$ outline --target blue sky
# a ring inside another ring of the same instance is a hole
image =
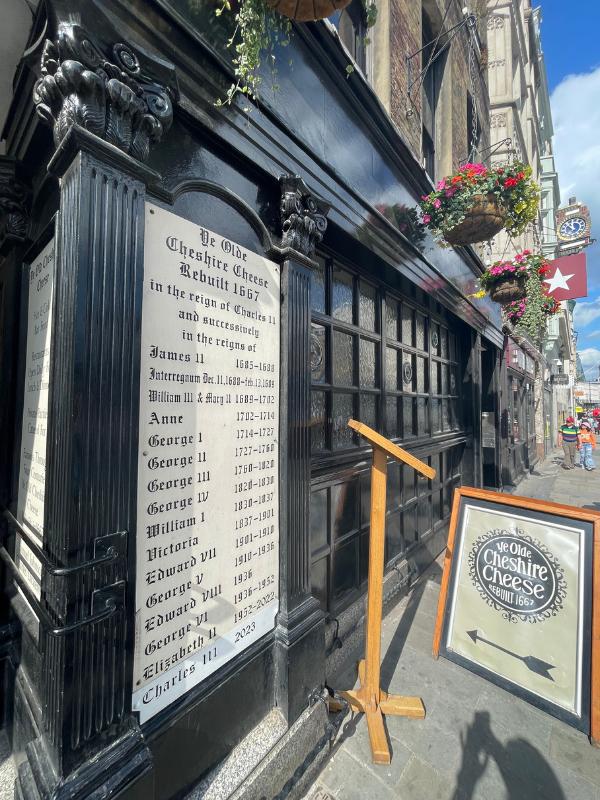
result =
[[[590,208],[592,219],[592,235],[600,240],[600,49],[597,38],[600,27],[600,0],[581,0],[577,3],[569,3],[564,0],[541,0],[542,16],[542,43],[548,76],[555,133],[554,146],[562,198],[566,202],[569,196],[575,195]],[[588,297],[578,301],[575,311],[575,329],[579,332],[578,348],[588,379],[597,379],[600,361],[600,242],[587,249]]]

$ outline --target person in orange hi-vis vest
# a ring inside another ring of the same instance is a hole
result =
[[[591,424],[587,421],[583,421],[581,425],[578,437],[578,449],[580,449],[580,465],[589,471],[595,469],[595,465],[592,456],[592,452],[596,445],[596,437],[592,431]]]

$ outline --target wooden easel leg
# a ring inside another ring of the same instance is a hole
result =
[[[422,701],[419,697],[415,697],[396,695],[391,695],[381,692],[381,697],[379,706],[384,714],[388,715],[403,716],[419,719],[425,718],[425,709]]]
[[[366,713],[373,762],[377,764],[390,764],[391,758],[382,714],[389,714],[419,719],[425,718],[425,708],[420,698],[388,694],[380,690],[380,664],[384,561],[387,454],[381,447],[374,445],[371,475],[371,505],[368,588],[366,622],[366,646],[365,659],[359,662],[358,669],[360,689],[340,693],[355,711]]]
[[[373,762],[377,764],[390,764],[391,758],[384,725],[382,712],[379,705],[374,708],[368,707],[366,711],[366,716],[371,748]]]

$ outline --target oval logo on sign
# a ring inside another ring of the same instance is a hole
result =
[[[504,532],[491,531],[476,540],[469,556],[470,575],[479,592],[489,605],[504,611],[507,618],[515,620],[520,618],[535,622],[556,614],[561,607],[565,594],[563,571],[555,557],[540,543],[525,535],[519,536]]]

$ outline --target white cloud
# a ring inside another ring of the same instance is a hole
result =
[[[550,95],[555,136],[553,144],[563,203],[567,202],[569,197],[574,196],[589,207],[592,220],[592,235],[600,229],[600,193],[597,188],[600,183],[600,145],[597,140],[600,129],[600,66],[589,73],[566,76]],[[587,249],[588,284],[591,294],[600,288],[600,245],[595,245]]]
[[[586,348],[578,351],[584,371],[585,371],[587,379],[594,379],[598,377],[598,368],[600,364],[600,349],[594,348]]]
[[[587,339],[595,339],[600,338],[600,330],[596,330],[591,333],[585,335],[586,340]]]
[[[592,301],[586,302],[578,301],[575,307],[574,314],[574,318],[575,326],[579,328],[584,328],[592,322],[600,317],[600,297]]]

